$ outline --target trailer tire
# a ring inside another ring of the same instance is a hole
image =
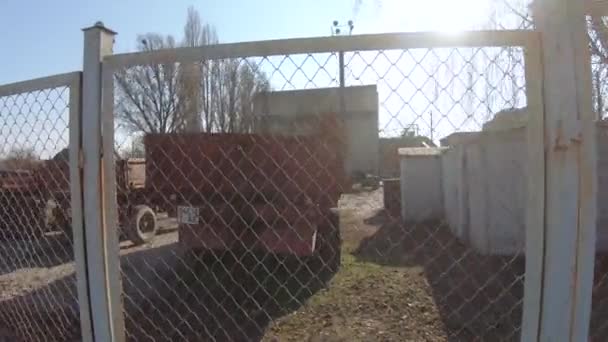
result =
[[[126,230],[128,238],[136,245],[141,245],[149,242],[153,240],[157,232],[158,228],[157,218],[155,213],[149,206],[143,205],[139,205],[134,207],[131,221]]]

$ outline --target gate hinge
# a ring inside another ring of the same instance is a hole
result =
[[[580,120],[575,120],[571,121],[569,120],[568,124],[564,124],[564,121],[560,119],[557,124],[555,147],[556,150],[561,150],[566,149],[573,144],[580,144],[583,138],[582,131],[582,125]]]

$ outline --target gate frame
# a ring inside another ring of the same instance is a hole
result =
[[[113,156],[114,137],[113,92],[113,74],[115,70],[139,65],[169,63],[190,63],[204,59],[263,57],[305,54],[402,49],[461,48],[505,47],[510,46],[523,48],[525,57],[526,94],[529,108],[539,113],[528,127],[528,138],[535,144],[528,155],[530,189],[542,190],[540,195],[529,190],[527,202],[529,206],[538,210],[526,210],[526,223],[543,228],[544,222],[544,188],[539,186],[544,184],[545,174],[544,158],[539,158],[544,148],[544,134],[542,64],[542,57],[539,32],[529,30],[492,30],[490,31],[471,31],[452,36],[437,32],[422,32],[303,38],[212,45],[109,55],[103,58],[103,81],[104,95],[103,140],[104,156]],[[532,313],[538,312],[539,304],[538,299],[542,297],[541,278],[528,277],[528,265],[526,265],[526,290],[524,297],[525,307],[530,308]],[[543,271],[543,256],[529,250],[535,247],[526,243],[527,254],[535,256],[531,260],[534,270]],[[117,210],[115,201],[110,201],[105,208],[109,210],[107,223],[111,225],[117,223]],[[544,238],[544,230],[540,229],[526,235],[526,239],[531,238],[541,245]],[[530,318],[533,323],[521,328],[535,333],[537,327],[534,314]],[[111,178],[105,184],[103,193],[110,194],[115,193],[115,186],[109,187]],[[531,336],[535,334],[522,332],[522,340],[528,341],[523,336]],[[106,176],[113,174],[114,170],[105,168]],[[110,225],[105,229],[114,230]]]
[[[176,62],[186,63],[204,59],[260,57],[286,55],[398,49],[461,48],[515,46],[524,47],[527,105],[530,113],[539,113],[530,117],[528,128],[528,158],[529,166],[526,220],[526,266],[521,341],[555,340],[582,341],[589,337],[596,235],[597,187],[595,124],[596,115],[591,104],[591,72],[585,18],[590,5],[582,1],[562,0],[536,0],[535,21],[539,31],[518,30],[465,32],[456,36],[428,32],[306,38],[228,44],[111,55],[115,33],[100,24],[84,29],[83,72],[69,73],[0,86],[0,97],[61,86],[69,87],[70,186],[75,259],[82,339],[86,341],[125,341],[120,268],[114,158],[113,71],[119,68],[142,64]]]
[[[540,70],[543,95],[543,150],[536,149],[530,153],[543,162],[543,182],[535,183],[529,196],[535,196],[534,192],[545,195],[542,199],[542,229],[536,230],[529,229],[527,240],[526,277],[524,311],[521,341],[586,341],[589,336],[596,238],[597,184],[595,122],[596,116],[592,107],[591,61],[589,52],[586,19],[585,15],[589,9],[589,4],[583,1],[561,0],[536,0],[532,7],[535,23],[540,34],[539,45],[542,49],[541,63],[536,65]],[[535,119],[534,125],[541,124]]]
[[[82,113],[81,93],[82,85],[82,71],[65,73],[8,84],[0,85],[0,97],[10,96],[56,88],[65,87],[69,88],[68,111],[68,131],[69,141],[68,145],[69,159],[70,194],[72,216],[73,248],[76,277],[76,283],[81,334],[83,341],[93,341],[91,317],[92,309],[89,299],[89,284],[87,272],[87,266],[84,225],[84,218],[82,198],[83,185],[80,159],[81,153],[80,149],[82,133],[81,127]]]

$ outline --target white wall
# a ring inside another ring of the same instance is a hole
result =
[[[435,148],[428,148],[430,154],[422,155],[409,155],[407,150],[413,150],[417,148],[403,148],[399,150],[401,157],[401,193],[402,219],[406,222],[420,222],[430,220],[437,220],[443,218],[444,214],[443,203],[443,193],[441,181],[441,163],[440,150]]]
[[[446,219],[453,234],[464,242],[469,244],[482,253],[491,254],[511,255],[523,252],[525,245],[525,208],[527,191],[526,166],[526,128],[519,128],[489,132],[478,132],[474,134],[459,135],[455,145],[439,154],[427,156],[415,155],[404,155],[402,161],[402,194],[403,216],[405,221],[421,221],[429,219]],[[415,152],[420,149],[408,149]]]
[[[479,132],[475,137],[469,136],[467,140],[451,147],[442,155],[442,179],[444,198],[445,216],[453,233],[463,241],[467,241],[480,252],[489,254],[510,255],[523,252],[525,247],[525,219],[527,188],[527,175],[526,128],[489,132]],[[598,185],[597,250],[603,252],[608,251],[608,124],[600,123],[597,125],[598,171]]]
[[[464,169],[466,165],[465,152],[465,145],[459,145],[446,150],[441,157],[442,169],[442,182],[445,217],[453,234],[463,241],[468,241],[468,227],[469,223],[468,200],[468,187],[465,186],[465,178],[466,174]]]
[[[314,89],[269,92],[258,95],[254,101],[254,109],[256,116],[263,118],[263,123],[261,129],[275,133],[290,134],[307,132],[306,122],[312,116],[330,113],[340,113],[340,88],[320,88]],[[378,134],[378,95],[376,86],[357,86],[344,88],[345,121],[348,149],[345,168],[349,172],[358,171],[366,173],[377,174],[378,168],[379,139]]]
[[[525,140],[525,129],[514,129],[505,131],[491,132],[481,132],[477,140],[466,146],[466,183],[464,187],[468,188],[469,198],[468,207],[470,218],[469,231],[469,237],[471,244],[483,253],[507,255],[522,253],[525,246],[525,209],[527,190]]]

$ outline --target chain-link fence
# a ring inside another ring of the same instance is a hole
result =
[[[489,38],[486,48],[482,38],[466,47],[401,48],[388,36],[380,37],[369,47],[332,49],[331,39],[303,42],[296,53],[280,53],[283,42],[200,48],[200,56],[158,53],[109,57],[113,75],[118,223],[121,237],[121,266],[127,334],[129,340],[365,340],[373,337],[388,340],[518,340],[523,298],[526,180],[525,129],[527,97],[524,34],[516,40]],[[440,38],[428,36],[438,47]],[[381,179],[380,174],[401,179]]]
[[[79,313],[74,266],[74,253],[71,239],[70,202],[69,129],[71,115],[78,114],[79,74],[74,73],[35,80],[0,87],[0,325],[0,339],[8,341],[68,341],[80,331]]]
[[[603,47],[606,43],[606,38],[604,34],[606,27],[605,19],[607,6],[606,1],[593,1],[589,3],[590,9],[587,18],[591,64],[591,71],[593,86],[593,109],[597,114],[599,121],[596,126],[596,136],[589,139],[596,139],[597,147],[597,217],[596,221],[597,229],[597,235],[592,303],[592,311],[590,327],[590,341],[604,341],[608,336],[608,327],[605,322],[608,311],[607,307],[608,301],[608,283],[606,279],[608,272],[606,254],[606,248],[608,241],[605,229],[606,223],[606,204],[605,197],[607,193],[605,172],[606,164],[606,156],[608,144],[608,133],[605,121],[606,111],[605,100],[607,95],[605,86],[606,74],[606,55]]]
[[[606,278],[608,274],[606,254],[608,241],[605,228],[606,224],[606,202],[604,199],[607,193],[605,172],[608,141],[608,126],[601,120],[596,127],[597,131],[596,137],[597,141],[597,163],[598,185],[597,200],[598,205],[597,228],[597,236],[595,264],[591,325],[590,336],[592,341],[604,341],[608,335],[608,328],[606,321],[608,297],[607,296],[608,282]]]
[[[597,158],[598,190],[597,199],[598,203],[597,234],[593,295],[591,329],[591,341],[604,341],[608,335],[608,328],[605,323],[607,298],[606,293],[607,286],[606,277],[607,272],[605,252],[606,238],[603,229],[605,222],[605,210],[603,197],[606,193],[605,188],[606,181],[603,171],[605,167],[606,139],[606,126],[601,120],[597,126]],[[605,23],[602,12],[596,12],[598,8],[587,17],[590,40],[591,67],[593,80],[593,95],[594,108],[597,112],[599,119],[603,119],[605,115],[605,107],[603,102],[606,97],[605,86],[605,67],[604,54],[601,48],[605,41],[601,34],[605,29]]]
[[[602,1],[579,7],[543,1],[531,22],[529,1],[497,1],[484,27],[503,31],[478,31],[460,35],[413,33],[296,39],[164,49],[175,41],[148,34],[140,46],[145,53],[110,55],[114,33],[99,24],[85,30],[84,82],[74,73],[0,86],[0,340],[67,341],[86,339],[146,341],[212,341],[508,340],[567,337],[581,340],[590,322],[590,341],[606,340],[606,269],[603,203],[605,121],[595,122],[594,143],[589,143],[591,110],[584,98],[593,91],[593,109],[605,117],[605,14],[587,17],[591,52],[591,80],[575,52],[585,32],[566,16],[602,9]],[[592,250],[594,204],[588,194],[597,195],[597,249]],[[596,251],[593,293],[590,299],[592,251]]]

